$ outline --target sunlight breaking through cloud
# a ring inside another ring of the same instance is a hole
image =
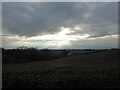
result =
[[[27,36],[12,35],[8,36],[10,35],[4,37],[5,39],[10,40],[16,41],[14,44],[14,45],[18,45],[16,44],[21,45],[25,45],[30,46],[28,45],[33,45],[32,43],[34,42],[34,44],[37,43],[35,44],[39,44],[38,45],[43,43],[44,41],[44,46],[57,46],[58,48],[62,47],[66,45],[70,45],[71,43],[71,41],[75,41],[88,38],[89,36],[88,34],[80,35],[73,35],[74,31],[69,28],[67,28],[61,27],[61,30],[59,32],[52,34],[41,35],[40,37],[40,35],[36,36],[26,37]],[[13,44],[12,42],[11,45],[13,45]]]
[[[44,48],[48,47],[55,48],[61,48],[68,47],[72,45],[73,45],[73,41],[75,45],[79,42],[81,42],[80,46],[81,45],[85,43],[87,43],[87,44],[91,42],[94,47],[94,42],[96,42],[100,43],[102,41],[104,42],[98,45],[102,46],[100,45],[103,44],[107,44],[108,42],[113,44],[117,45],[116,42],[117,38],[118,40],[118,35],[110,35],[101,37],[93,38],[89,37],[89,35],[80,36],[78,35],[73,35],[73,37],[71,40],[70,38],[66,40],[62,38],[61,39],[59,38],[56,39],[56,38],[53,39],[53,37],[58,37],[57,36],[56,34],[58,34],[57,32],[55,35],[54,33],[52,38],[47,37],[50,35],[47,36],[48,35],[39,36],[29,37],[16,35],[8,36],[3,36],[3,44],[5,47],[9,47],[6,45],[12,46],[10,47],[15,46],[21,46],[25,45],[23,46],[29,46],[27,47],[35,45],[33,46],[37,47],[41,47]],[[69,37],[72,35],[68,35],[64,34]],[[8,42],[10,41],[15,41],[13,42]],[[82,43],[84,42],[82,41],[88,41],[86,42]],[[45,39],[42,37],[46,37]],[[115,39],[114,41],[112,40]],[[52,37],[52,33],[51,35]]]
[[[54,41],[52,40],[64,41],[69,40],[67,41],[72,40],[76,40],[86,38],[90,36],[88,34],[82,35],[73,35],[71,34],[75,31],[72,31],[70,28],[66,28],[62,27],[60,32],[54,34],[50,34],[41,36],[34,36],[27,39],[30,40],[47,40]]]
[[[91,44],[91,48],[107,47],[117,47],[117,43],[118,39],[117,36],[110,36],[113,35],[117,35],[118,33],[118,4],[117,2],[111,3],[107,2],[107,3],[102,2],[100,3],[96,2],[88,3],[90,2],[78,3],[79,2],[75,3],[70,2],[66,3],[61,2],[55,3],[51,2],[51,3],[47,2],[41,3],[42,2],[34,3],[26,3],[28,2],[16,3],[17,2],[11,3],[7,2],[2,4],[2,27],[3,31],[1,35],[3,39],[3,47],[8,48],[13,48],[19,46],[28,46],[42,48],[69,48],[67,47],[74,48],[84,48],[88,48]]]

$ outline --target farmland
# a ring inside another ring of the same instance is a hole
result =
[[[6,59],[7,63],[3,63],[3,77],[3,89],[6,88],[120,88],[120,85],[118,79],[119,79],[118,74],[120,73],[119,62],[119,50],[108,50],[88,51],[88,50],[80,53],[80,50],[76,51],[75,50],[73,54],[73,49],[72,51],[68,51],[72,54],[68,56],[62,56],[58,58],[54,58],[47,60],[41,60],[26,62],[21,62],[23,63],[17,62],[13,62],[15,59],[14,57],[10,57],[13,59],[9,59],[10,60],[14,59],[13,60],[13,61],[8,63],[8,62]]]

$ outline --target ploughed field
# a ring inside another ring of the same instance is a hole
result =
[[[6,88],[120,88],[119,73],[120,73],[119,60],[119,50],[108,50],[104,51],[101,51],[92,53],[88,53],[73,55],[56,59],[48,60],[44,60],[31,62],[23,63],[3,63],[3,69],[2,76],[3,80],[2,81],[3,89]]]

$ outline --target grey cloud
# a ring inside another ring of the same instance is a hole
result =
[[[69,0],[1,0],[4,2],[70,2]],[[71,2],[114,2],[118,2],[120,0],[71,0]]]
[[[117,33],[117,9],[117,3],[107,3],[103,2],[99,3],[77,3],[68,3],[62,2],[56,3],[58,2],[50,3],[42,3],[44,2],[30,3],[11,3],[7,2],[9,3],[3,3],[3,33],[7,30],[10,32],[8,33],[12,33],[20,35],[31,36],[39,34],[41,35],[44,34],[55,33],[59,31],[60,31],[60,27],[73,27],[80,24],[89,25],[89,28],[85,28],[85,30],[77,32],[77,31],[73,34],[91,34],[91,36],[98,36],[103,35],[101,36]],[[85,14],[89,14],[91,15],[87,18],[86,19]]]
[[[2,47],[2,37],[1,39],[2,35],[1,37],[2,31],[2,3],[0,1],[0,47]]]
[[[99,38],[91,40],[87,39],[89,40],[82,40],[76,41],[72,41],[71,46],[70,44],[69,48],[73,48],[73,47],[77,49],[81,48],[82,50],[82,48],[85,49],[89,48],[87,49],[91,48],[96,49],[97,48],[101,49],[106,48],[118,48],[118,42],[117,38],[113,38],[110,37],[106,38]]]

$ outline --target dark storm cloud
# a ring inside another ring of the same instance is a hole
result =
[[[59,3],[56,2],[52,3],[42,3],[44,2],[36,3],[24,3],[13,3],[5,2],[7,3],[3,3],[3,27],[3,33],[5,33],[7,32],[20,35],[31,36],[39,34],[39,35],[43,34],[54,33],[59,32],[61,27],[67,27],[72,28],[76,25],[78,25],[78,26],[82,24],[86,25],[87,28],[82,28],[85,29],[81,31],[77,31],[73,34],[90,34],[92,38],[93,37],[103,36],[115,34],[117,33],[117,3],[107,3],[103,2],[99,3],[75,3],[67,3],[63,2]],[[87,26],[88,24],[88,28]]]

